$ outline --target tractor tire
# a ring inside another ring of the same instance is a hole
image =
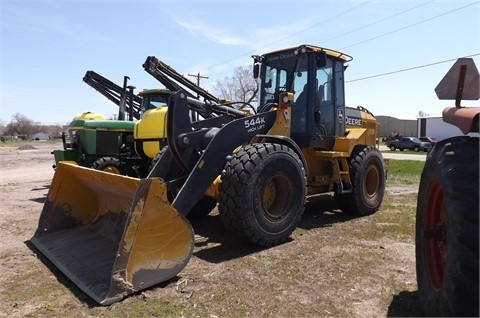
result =
[[[187,215],[187,218],[190,219],[199,218],[208,215],[215,208],[217,204],[217,200],[214,198],[209,196],[205,196],[200,199]],[[168,152],[168,146],[164,146],[158,153],[152,161],[149,167],[149,173],[167,150]],[[172,203],[175,197],[180,189],[174,189],[167,192],[167,197],[170,203]],[[177,175],[173,177],[180,177],[182,173],[181,174],[180,170],[176,172],[174,170],[173,173]]]
[[[124,174],[122,169],[120,160],[118,158],[110,157],[103,157],[98,159],[90,165],[90,168],[107,172],[114,174],[118,174],[122,175]]]
[[[427,316],[479,316],[479,161],[479,138],[461,136],[442,140],[429,152],[421,178],[419,189],[416,216],[416,231],[415,235],[416,251],[416,272],[419,298],[421,307]]]
[[[349,167],[350,177],[352,184],[352,192],[343,194],[337,193],[335,195],[336,200],[342,211],[348,213],[361,216],[365,216],[375,213],[379,208],[383,199],[385,191],[385,168],[383,158],[377,148],[370,146],[356,145],[349,159]]]
[[[306,172],[301,159],[292,149],[284,145],[269,143],[258,143],[245,146],[228,158],[222,176],[219,191],[219,209],[220,217],[226,228],[231,230],[244,239],[257,245],[267,247],[277,245],[286,241],[299,223],[302,217],[306,200]]]

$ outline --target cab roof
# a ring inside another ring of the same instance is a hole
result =
[[[172,93],[169,89],[163,88],[158,88],[154,89],[144,89],[137,94],[141,96],[148,95],[167,94],[171,94]]]
[[[349,55],[341,52],[326,48],[320,47],[313,45],[304,44],[297,47],[294,47],[286,48],[264,54],[265,55],[276,54],[282,52],[289,52],[294,51],[298,49],[305,48],[307,51],[316,52],[324,51],[327,55],[328,56],[339,59],[343,60],[344,62],[348,62],[352,60],[354,58]]]

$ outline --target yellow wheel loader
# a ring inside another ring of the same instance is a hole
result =
[[[301,220],[307,197],[332,191],[345,212],[366,216],[378,210],[384,195],[386,171],[382,156],[376,147],[378,124],[373,115],[362,107],[350,108],[344,105],[344,70],[351,57],[336,51],[310,45],[303,45],[254,57],[253,73],[259,82],[258,106],[249,112],[219,103],[194,101],[182,91],[173,93],[168,103],[167,122],[167,146],[161,150],[147,178],[139,179],[106,173],[64,162],[59,163],[32,242],[48,259],[86,293],[102,305],[112,304],[131,294],[174,277],[187,265],[195,245],[193,230],[186,218],[194,206],[206,198],[217,200],[220,217],[226,227],[247,241],[263,246],[272,246],[285,242]],[[191,111],[212,115],[208,118],[192,122]]]

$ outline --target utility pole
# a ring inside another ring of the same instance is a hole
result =
[[[206,76],[201,76],[199,71],[197,75],[193,74],[188,74],[188,76],[196,77],[197,81],[196,85],[200,87],[200,80],[201,78],[208,79],[208,77]],[[199,98],[199,94],[197,92],[197,98]]]
[[[199,85],[200,87],[200,80],[201,78],[205,79],[209,79],[208,78],[207,76],[201,76],[200,73],[199,71],[199,73],[195,75],[196,74],[188,74],[188,76],[196,77],[197,81],[196,83],[198,87]]]

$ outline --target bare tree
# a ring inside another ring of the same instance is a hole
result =
[[[51,127],[50,125],[49,131],[50,135],[54,138],[60,138],[62,134],[62,131],[66,131],[68,129],[68,125],[52,125]]]
[[[0,135],[4,135],[6,127],[4,121],[2,120],[0,120]]]
[[[8,123],[5,129],[5,134],[10,135],[14,135],[27,137],[35,133],[37,128],[37,126],[33,120],[24,115],[19,113],[15,113],[12,117],[12,122]]]
[[[232,77],[226,77],[222,80],[218,80],[213,88],[214,93],[221,98],[230,100],[233,102],[241,102],[250,103],[256,97],[258,90],[258,84],[253,77],[252,70],[250,67],[245,67],[241,66],[234,69],[234,73]]]
[[[424,117],[429,116],[429,114],[421,110],[417,113],[417,117],[420,118]]]

